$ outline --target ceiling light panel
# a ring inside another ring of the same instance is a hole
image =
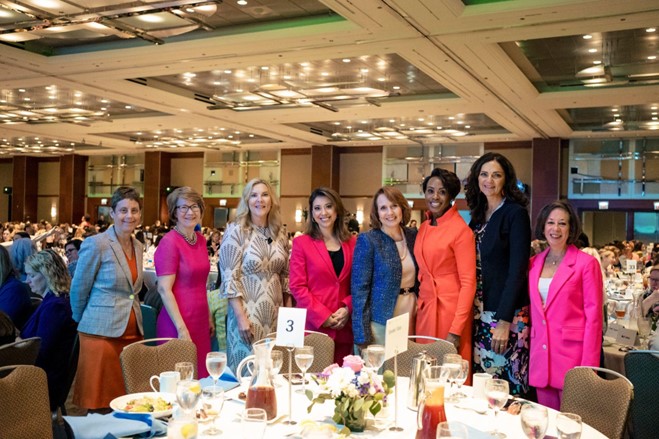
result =
[[[653,110],[653,105],[635,105],[631,106],[619,106],[614,108],[608,107],[576,108],[560,111],[566,121],[574,131],[588,131],[592,132],[613,131],[634,131],[655,130],[657,121],[653,119],[656,115],[657,110]]]

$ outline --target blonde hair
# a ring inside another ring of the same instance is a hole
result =
[[[47,249],[32,255],[27,259],[25,265],[35,272],[42,274],[46,280],[48,288],[53,294],[58,295],[62,293],[67,294],[70,289],[71,278],[67,268],[62,258],[53,250]]]
[[[277,238],[282,228],[282,223],[280,209],[280,204],[277,195],[268,181],[256,178],[251,180],[245,185],[236,213],[235,223],[245,229],[251,229],[253,225],[249,208],[249,197],[255,185],[260,184],[265,185],[271,200],[271,207],[267,219],[270,232],[273,239]]]

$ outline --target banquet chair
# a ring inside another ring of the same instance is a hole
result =
[[[143,321],[144,339],[152,339],[156,337],[156,330],[157,312],[155,308],[151,306],[145,304],[141,304],[140,307],[142,315]]]
[[[4,345],[0,349],[0,367],[12,365],[34,365],[40,349],[41,337],[32,337]]]
[[[624,359],[626,375],[634,386],[634,396],[631,406],[630,414],[632,433],[632,437],[641,439],[656,436],[659,425],[657,419],[659,412],[659,351],[649,351],[629,351]]]
[[[151,392],[150,377],[165,371],[174,371],[176,362],[192,362],[194,369],[194,377],[197,377],[197,352],[195,344],[191,341],[171,338],[158,338],[139,341],[126,346],[120,354],[120,360],[126,393]],[[165,342],[152,347],[146,344],[150,342]]]
[[[65,386],[66,390],[63,394],[61,400],[55,402],[60,411],[61,415],[67,415],[65,404],[77,371],[80,349],[79,334],[76,333],[68,360],[68,365],[67,369]]]
[[[46,374],[44,370],[38,367],[30,365],[14,365],[10,366],[0,367],[0,417],[0,437],[15,439],[49,439],[53,438],[53,432]]]
[[[618,439],[623,437],[627,418],[634,391],[634,386],[627,378],[617,372],[599,367],[577,366],[566,373],[560,411],[574,413],[580,416],[583,421],[611,439]],[[599,377],[597,372],[613,375],[615,379],[609,380]]]
[[[312,373],[320,373],[328,366],[334,363],[334,351],[335,349],[334,340],[326,334],[320,332],[305,330],[304,345],[314,347],[314,360],[307,372]],[[279,373],[283,374],[288,373],[288,353],[287,348],[280,346],[276,346],[272,349],[283,351],[283,363]],[[300,373],[301,371],[293,359],[292,368],[292,373]],[[269,333],[266,338],[276,339],[276,333]]]
[[[424,351],[429,355],[437,359],[437,364],[441,365],[445,354],[453,354],[457,353],[455,346],[451,343],[445,340],[433,337],[425,336],[408,336],[408,348],[406,352],[398,354],[398,376],[402,376],[409,377],[411,374],[413,357]],[[383,364],[383,370],[394,370],[394,359],[390,358]],[[419,343],[418,340],[432,341],[430,343]]]

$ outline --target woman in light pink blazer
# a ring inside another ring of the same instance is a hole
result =
[[[297,307],[307,309],[306,329],[325,333],[335,340],[334,362],[341,364],[343,357],[351,354],[353,343],[352,323],[350,318],[352,313],[352,302],[350,292],[352,258],[356,239],[350,235],[344,221],[346,211],[338,194],[330,188],[319,188],[314,190],[309,199],[309,213],[305,234],[294,239],[290,258],[289,287],[297,303]]]
[[[599,366],[603,319],[602,275],[600,265],[595,258],[577,249],[574,244],[581,232],[580,221],[571,205],[564,201],[556,201],[544,207],[538,216],[535,229],[536,238],[546,240],[549,245],[548,249],[531,258],[529,277],[529,288],[531,307],[531,334],[529,383],[537,389],[539,403],[558,410],[560,406],[564,378],[567,371],[576,366]]]

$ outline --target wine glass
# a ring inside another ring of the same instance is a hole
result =
[[[206,367],[209,374],[213,379],[215,387],[218,380],[224,371],[227,363],[227,356],[225,352],[208,352],[206,358]]]
[[[456,381],[461,372],[462,368],[462,357],[458,354],[445,354],[443,358],[443,363],[442,365],[446,367],[446,378],[450,384],[451,394],[453,391],[453,385]],[[458,398],[454,397],[456,396],[452,394],[444,399],[447,402],[456,402]]]
[[[202,403],[202,408],[205,413],[210,419],[210,427],[202,432],[208,435],[217,435],[222,434],[222,431],[215,426],[215,422],[222,409],[224,401],[224,390],[218,386],[210,386],[202,389],[202,393],[201,397]]]
[[[548,412],[546,407],[536,404],[526,404],[521,408],[520,418],[523,431],[526,436],[530,439],[538,439],[543,438],[548,426]]]
[[[196,439],[198,432],[198,424],[196,419],[182,418],[176,418],[172,417],[167,424],[167,438],[174,439]]]
[[[486,397],[489,405],[494,411],[494,430],[487,433],[493,436],[502,439],[506,437],[505,433],[499,432],[497,426],[497,419],[499,411],[505,404],[509,396],[509,385],[507,381],[499,379],[491,379],[486,382],[485,389]]]
[[[314,358],[314,351],[312,346],[303,346],[295,349],[295,360],[296,364],[303,374],[303,387],[301,391],[302,395],[306,393],[306,372],[313,362]]]
[[[456,393],[451,396],[456,400],[460,400],[467,397],[467,395],[461,391],[462,386],[467,379],[469,375],[470,367],[470,362],[461,358],[460,364],[460,368],[459,373],[455,379],[455,381],[457,384],[457,388]]]
[[[623,320],[626,314],[628,303],[627,301],[619,300],[617,300],[615,306],[615,314],[618,322],[622,327],[623,323]]]
[[[265,410],[261,408],[246,408],[242,414],[241,425],[242,437],[253,439],[261,439],[263,438],[267,422],[267,415]]]
[[[385,359],[385,349],[383,345],[374,344],[368,346],[364,351],[365,360],[366,366],[371,368],[375,373],[381,368],[384,363]]]
[[[182,380],[177,383],[176,393],[176,397],[179,405],[187,417],[193,417],[193,412],[195,409],[200,398],[202,391],[201,386],[198,380]]]
[[[650,318],[646,315],[639,315],[637,318],[637,325],[639,337],[642,349],[647,349],[647,339],[651,332],[652,331]]]
[[[454,422],[442,422],[438,424],[436,436],[437,439],[444,438],[464,439],[468,439],[468,430],[465,424],[458,422],[452,421]]]
[[[190,380],[194,379],[194,368],[193,363],[189,362],[177,362],[175,365],[175,371],[179,372],[180,376],[180,380]]]
[[[556,418],[556,426],[558,433],[558,439],[579,439],[581,435],[582,429],[582,421],[580,416],[575,414],[569,413],[559,413]]]

